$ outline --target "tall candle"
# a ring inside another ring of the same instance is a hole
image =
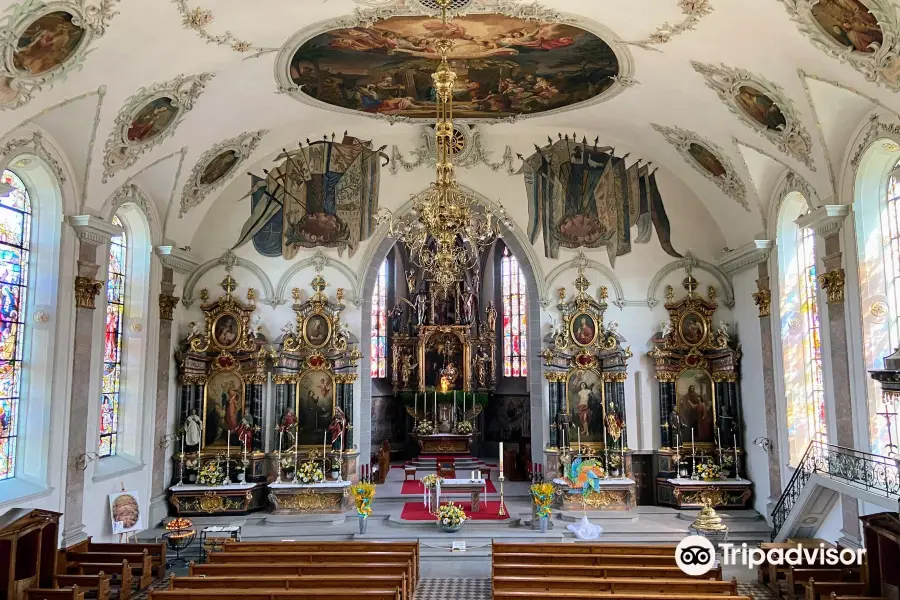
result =
[[[278,448],[279,462],[281,457],[282,452],[283,440],[283,432],[284,434],[283,428],[279,433],[279,446]]]
[[[499,466],[500,476],[503,476],[503,442],[499,442]]]
[[[416,392],[415,396],[414,411],[416,415],[416,417],[414,417],[414,421],[417,417],[418,409],[418,393]]]
[[[326,451],[327,443],[327,436],[328,432],[326,428],[326,430],[323,439],[323,474],[325,470]]]
[[[437,405],[437,391],[435,391],[434,394],[434,418],[435,434],[437,431],[438,420]]]
[[[453,421],[455,422],[456,418],[457,404],[457,394],[456,390],[454,390],[453,399]]]
[[[463,420],[466,420],[466,396],[465,392],[463,393],[462,410]]]
[[[577,448],[578,454],[581,454],[581,443],[580,432],[580,428],[581,427],[577,428],[577,434],[578,450]]]
[[[230,439],[231,431],[229,430],[226,435],[227,441],[227,460],[230,460]]]
[[[738,445],[737,436],[738,435],[734,434],[734,453],[735,475],[735,479],[740,479],[739,469],[738,454]]]
[[[185,435],[183,432],[181,443],[181,452],[183,458],[185,451]]]
[[[694,433],[694,429],[692,426],[691,431],[691,446],[692,456],[696,455],[695,454],[695,444]]]

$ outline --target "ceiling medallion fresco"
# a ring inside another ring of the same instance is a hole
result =
[[[143,153],[156,146],[172,134],[213,76],[209,73],[193,76],[179,76],[168,82],[157,84],[149,88],[141,88],[135,95],[128,99],[116,118],[115,126],[105,146],[106,154],[104,160],[104,183],[118,172],[132,165]]]
[[[431,76],[438,64],[437,40],[443,35],[454,41],[451,62],[458,75],[454,100],[454,117],[471,120],[511,120],[524,116],[545,114],[607,99],[633,83],[631,57],[612,36],[597,26],[531,5],[527,7],[500,3],[488,7],[495,12],[481,12],[485,6],[476,6],[443,28],[440,21],[430,14],[409,14],[414,7],[391,7],[357,12],[353,17],[332,22],[323,30],[299,33],[282,50],[276,63],[276,74],[281,90],[304,102],[396,120],[433,120],[435,106]]]
[[[708,86],[717,92],[719,97],[741,120],[775,145],[782,152],[796,159],[812,170],[816,171],[811,154],[812,150],[812,142],[809,133],[802,124],[794,106],[780,87],[743,69],[692,62],[694,69],[704,77]]]
[[[267,131],[261,130],[253,132],[247,132],[217,144],[205,152],[197,161],[183,189],[179,218],[183,217],[187,212],[200,204],[210,193],[224,184],[230,175],[234,174],[240,164],[252,154]]]
[[[731,161],[726,156],[721,148],[694,132],[675,127],[669,127],[654,123],[650,125],[658,132],[665,137],[667,141],[675,147],[686,161],[705,177],[716,184],[724,193],[738,202],[748,212],[752,212],[746,197],[746,189]]]
[[[111,17],[118,13],[113,8],[119,0],[102,0],[96,3],[89,0],[64,0],[46,3],[33,0],[26,1],[10,7],[0,23],[0,39],[2,43],[0,69],[0,110],[15,109],[29,102],[35,93],[64,79],[70,73],[81,68],[92,41],[103,35]]]
[[[831,56],[851,65],[865,76],[867,80],[880,83],[896,91],[900,90],[900,47],[897,42],[900,38],[900,21],[897,7],[892,0],[781,0],[800,30],[810,38],[814,45]]]

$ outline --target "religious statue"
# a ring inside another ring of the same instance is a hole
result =
[[[262,317],[258,313],[254,313],[252,317],[251,324],[251,332],[256,335],[262,335]]]
[[[661,322],[661,334],[663,338],[667,338],[672,334],[673,330],[672,325],[670,319],[665,321]]]
[[[334,406],[334,415],[331,423],[328,428],[328,432],[332,435],[332,450],[343,450],[343,438],[347,425],[347,419],[340,407]]]
[[[488,329],[491,333],[497,330],[495,328],[496,326],[497,312],[492,301],[489,301],[486,310],[486,318]]]
[[[590,435],[589,425],[591,418],[591,414],[590,401],[593,394],[587,383],[582,381],[577,395],[578,399],[576,410],[579,418],[581,434],[586,436]]]
[[[192,321],[188,324],[191,331],[187,339],[190,339],[202,335],[202,331],[197,323]]]
[[[195,446],[199,447],[201,442],[202,426],[202,420],[198,415],[196,409],[191,409],[190,413],[186,419],[184,425],[184,442],[186,446]]]
[[[402,325],[402,318],[404,309],[402,303],[398,301],[392,309],[389,314],[391,322],[392,330],[394,333],[398,333]]]
[[[729,327],[727,322],[723,320],[719,324],[716,331],[715,338],[724,340],[726,344],[730,340]]]
[[[403,356],[401,367],[401,380],[403,387],[410,387],[413,383],[412,379],[414,371],[418,365],[418,363],[413,363],[413,356],[411,352]]]
[[[297,425],[297,418],[294,409],[288,407],[281,421],[279,428],[281,431],[287,433],[289,437],[289,442],[288,446],[293,446],[294,440],[296,434],[292,431]]]
[[[605,328],[607,332],[613,335],[617,335],[617,329],[619,325],[617,322],[613,321],[608,324]]]
[[[254,431],[253,422],[253,418],[249,411],[245,411],[242,416],[240,424],[234,429],[241,445],[243,445],[249,449],[252,443],[253,429]]]
[[[291,337],[295,337],[296,333],[296,323],[292,320],[283,325],[281,329],[284,338]]]
[[[408,287],[408,291],[411,295],[415,287],[416,279],[415,272],[412,268],[406,271],[406,278]]]
[[[488,387],[488,373],[491,360],[484,348],[479,348],[476,354],[475,361],[475,376],[477,387],[482,388]]]
[[[471,287],[467,287],[463,299],[463,308],[466,324],[473,324],[475,321],[475,295]]]
[[[427,304],[426,294],[424,290],[420,290],[417,294],[415,300],[415,307],[417,318],[417,325],[421,327],[425,325],[425,319]]]

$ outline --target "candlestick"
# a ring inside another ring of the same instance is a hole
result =
[[[455,424],[456,421],[457,401],[457,392],[458,391],[454,390],[453,397],[453,409],[452,420]]]
[[[465,392],[463,393],[462,410],[463,420],[466,420],[466,394]]]
[[[733,447],[734,452],[735,474],[735,479],[740,479],[739,469],[738,450],[737,434],[734,434],[734,449]]]
[[[284,430],[280,428],[279,435],[279,442],[277,458],[277,474],[276,483],[282,483],[282,471],[281,460],[282,456],[283,436]]]
[[[414,407],[414,411],[416,416],[414,416],[414,422],[418,417],[418,393],[416,392],[415,396]],[[415,427],[415,422],[414,425]]]
[[[434,394],[434,428],[436,434],[437,432],[438,425],[437,402],[437,391],[435,391]]]
[[[226,433],[227,442],[226,465],[226,481],[230,482],[230,438],[231,432],[229,429]]]
[[[625,477],[626,472],[624,454],[624,439],[625,435],[624,424],[620,438],[621,443],[620,454],[620,473],[622,477]]]
[[[500,476],[502,479],[503,475],[503,471],[504,467],[503,462],[503,442],[499,442],[499,464]]]
[[[694,478],[696,473],[696,450],[694,433],[694,429],[692,426],[691,431],[691,441],[692,463],[692,467],[691,478]]]
[[[181,460],[180,458],[181,465],[179,482],[179,486],[183,484],[184,475],[185,467],[185,453],[184,449],[185,439],[185,435],[183,432],[182,436],[181,453]]]
[[[299,428],[299,422],[295,431],[295,442],[293,455],[293,459],[294,473],[292,483],[296,484],[298,480],[297,477],[298,476],[297,471],[298,448]]]
[[[248,461],[247,457],[248,451],[248,443],[245,436],[243,454],[242,465],[245,469],[248,464],[249,464]],[[246,471],[245,473],[245,481],[246,479]]]
[[[498,513],[499,516],[505,516],[506,514],[504,503],[504,484],[505,478],[503,474],[502,467],[502,461],[501,464],[501,469],[499,477],[500,487],[500,507]]]
[[[580,428],[581,427],[577,428],[577,437],[578,447],[577,449],[578,455],[581,455],[581,441],[580,432]]]
[[[323,455],[322,459],[323,463],[323,467],[322,469],[323,475],[326,471],[326,458],[327,436],[328,432],[326,428],[323,439]]]

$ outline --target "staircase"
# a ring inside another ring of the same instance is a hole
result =
[[[808,447],[797,468],[775,507],[772,516],[773,520],[772,541],[783,541],[792,537],[813,537],[824,518],[841,495],[847,495],[892,510],[897,510],[900,493],[900,457],[887,457],[814,441]]]

